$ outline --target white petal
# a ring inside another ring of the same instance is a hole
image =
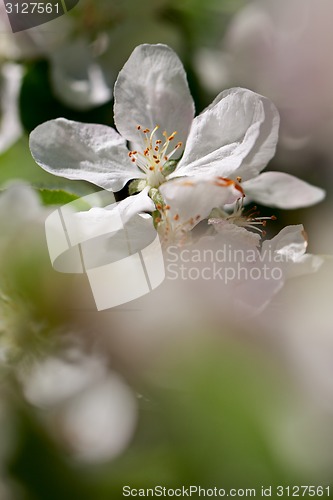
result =
[[[262,246],[262,260],[269,263],[282,271],[284,279],[311,273],[318,271],[324,261],[321,257],[309,254],[305,254],[307,246],[307,237],[303,225],[286,226],[273,238],[264,242]]]
[[[22,129],[20,121],[18,106],[18,100],[22,77],[23,73],[23,69],[20,65],[11,63],[6,63],[1,66],[0,85],[0,107],[1,111],[0,128],[0,152],[2,152],[9,148],[12,144],[18,140],[22,133]]]
[[[106,83],[106,78],[101,68],[93,57],[92,50],[87,41],[83,39],[78,39],[70,44],[53,51],[51,55],[51,81],[56,95],[65,104],[75,109],[82,110],[87,110],[105,103],[112,98],[112,92],[110,86]]]
[[[312,205],[321,201],[325,196],[325,191],[293,176],[282,172],[265,172],[252,179],[241,184],[243,188],[246,196],[261,204],[279,208],[289,209],[293,209]]]
[[[76,213],[73,219],[75,226],[71,226],[71,237],[73,237],[73,230],[74,228],[76,241],[81,241],[81,249],[85,267],[87,269],[93,269],[120,260],[141,250],[150,244],[156,237],[156,233],[151,216],[144,214],[142,216],[137,214],[135,208],[140,208],[134,199],[131,205],[121,202],[112,206],[104,208],[95,208],[86,212]],[[141,210],[143,205],[141,202]]]
[[[274,252],[286,258],[286,260],[295,262],[304,255],[307,247],[307,240],[303,225],[299,225],[285,226],[273,239],[264,241],[262,245],[262,255],[266,258],[271,258]]]
[[[285,270],[285,275],[286,279],[295,278],[293,277],[301,276],[314,273],[318,271],[324,262],[323,258],[317,255],[305,254],[298,261],[294,263],[289,263]]]
[[[234,178],[239,175],[245,180],[252,177],[262,170],[274,154],[278,135],[279,115],[274,105],[267,99],[246,89],[234,88],[221,93],[203,113],[194,119],[183,156],[176,170],[170,177],[184,175],[215,175]]]
[[[23,386],[23,390],[26,398],[31,404],[41,408],[50,408],[63,403],[72,398],[94,382],[100,380],[107,371],[105,360],[101,357],[94,355],[86,356],[76,348],[72,347],[65,352],[63,356],[51,356],[39,361],[35,361],[29,368],[19,372],[19,378]]]
[[[260,95],[256,94],[261,100],[263,109],[263,114],[258,125],[259,127],[259,134],[253,147],[243,161],[241,166],[237,172],[237,176],[240,176],[244,181],[251,178],[256,175],[264,169],[268,163],[275,155],[278,138],[280,119],[279,112],[273,103],[268,99]]]
[[[131,218],[142,212],[151,211],[155,210],[155,206],[148,194],[148,187],[140,193],[126,198],[118,203],[114,203],[105,207],[95,207],[87,211],[83,211],[75,213],[70,213],[66,220],[67,228],[70,235],[71,243],[74,244],[80,243],[90,239],[109,234],[113,232],[122,231],[124,227],[128,225]]]
[[[45,170],[55,175],[70,179],[85,180],[103,188],[116,191],[121,189],[130,179],[143,177],[142,173],[133,165],[129,158],[125,140],[112,128],[103,125],[79,123],[61,118],[40,124],[30,135],[30,148],[35,161]]]
[[[227,203],[230,203],[239,197],[240,193],[234,184],[230,184],[220,179],[199,179],[195,177],[190,177],[185,179],[181,178],[172,180],[165,183],[160,186],[160,191],[167,204],[170,205],[170,210],[171,216],[177,218],[178,223],[188,223],[188,230],[195,226],[199,222],[209,216],[212,209],[216,207],[220,207]]]
[[[194,105],[189,90],[185,72],[181,62],[178,57],[168,46],[160,44],[156,45],[145,44],[136,47],[129,59],[120,72],[114,88],[115,104],[115,121],[118,131],[127,139],[135,144],[140,144],[142,134],[137,131],[136,127],[140,125],[151,130],[157,125],[161,126],[155,138],[164,140],[162,134],[165,129],[169,135],[176,130],[177,132],[176,141],[185,141],[194,115]]]
[[[17,231],[17,226],[21,224],[23,225],[30,221],[37,220],[39,216],[43,214],[40,198],[31,186],[22,181],[13,181],[4,186],[6,189],[0,194],[0,219],[1,231],[6,226],[13,228]],[[9,213],[11,217],[7,217]]]
[[[77,459],[88,462],[107,461],[121,454],[128,445],[134,432],[137,419],[137,399],[125,382],[115,372],[107,377],[98,381],[69,401],[62,409],[58,416],[60,431],[57,432],[64,438],[65,444]]]
[[[128,222],[134,215],[144,212],[151,212],[155,210],[155,205],[151,198],[148,195],[149,187],[145,187],[140,193],[130,196],[119,202],[118,201],[117,207],[120,213],[122,220],[124,224]]]
[[[262,277],[258,280],[244,280],[236,287],[235,292],[237,309],[246,312],[251,315],[257,315],[265,309],[272,299],[284,285],[284,278],[276,279],[264,279],[264,271],[260,266],[256,269],[260,270]]]
[[[255,248],[259,246],[261,241],[261,238],[259,234],[252,231],[250,231],[243,227],[238,226],[223,219],[215,218],[208,219],[208,223],[212,225],[217,232],[218,233],[227,238],[231,237],[234,242],[238,242],[242,245],[247,245]]]

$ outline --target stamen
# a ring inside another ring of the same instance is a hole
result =
[[[170,152],[166,158],[165,156],[167,162],[167,159],[170,159],[177,150],[182,146],[182,142],[178,142],[180,143],[177,143],[175,147],[171,153]]]
[[[143,128],[140,124],[135,127],[145,135],[141,137],[143,145],[142,152],[134,151],[130,151],[128,154],[132,162],[137,164],[138,168],[147,175],[147,183],[153,187],[157,187],[165,181],[166,174],[163,169],[164,164],[166,163],[175,152],[178,149],[183,145],[180,141],[174,148],[169,154],[168,151],[170,141],[173,140],[178,131],[174,131],[171,135],[167,134],[167,131],[163,131],[164,141],[158,138],[155,140],[155,135],[160,126],[156,125],[152,130],[152,131],[148,128]]]
[[[267,221],[272,220],[277,220],[276,215],[260,217],[260,213],[257,209],[257,206],[253,206],[251,209],[244,213],[243,198],[244,197],[237,199],[233,213],[229,215],[226,215],[225,220],[229,222],[238,226],[257,231],[263,235],[261,236],[265,236],[266,232],[258,227],[259,226],[266,227]]]
[[[150,142],[152,142],[153,137],[155,133],[159,128],[159,125],[156,125],[152,132],[150,136]],[[149,131],[147,128],[148,132],[149,132]]]
[[[186,221],[180,222],[180,215],[177,213],[171,217],[170,213],[169,215],[170,205],[165,204],[160,212],[161,216],[161,220],[157,228],[162,239],[162,244],[170,244],[170,242],[177,242],[178,245],[184,243],[187,239],[189,232],[201,218],[199,214],[193,217]],[[160,204],[155,207],[159,209]],[[176,223],[172,222],[175,221]]]

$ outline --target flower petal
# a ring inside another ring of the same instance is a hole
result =
[[[0,194],[0,221],[1,233],[3,233],[6,227],[6,233],[8,228],[13,229],[17,233],[19,225],[23,226],[30,222],[36,220],[44,215],[40,199],[34,189],[23,181],[13,181],[3,187],[7,188]],[[11,217],[7,217],[9,213]]]
[[[191,229],[202,220],[208,217],[212,209],[234,201],[240,196],[240,193],[233,183],[229,183],[221,179],[206,179],[194,177],[189,177],[185,179],[181,178],[166,182],[160,186],[160,191],[168,206],[170,204],[170,215],[180,224],[184,223],[188,225],[187,231]]]
[[[128,197],[117,203],[117,209],[121,217],[123,224],[127,224],[129,220],[137,214],[144,212],[151,212],[155,210],[155,205],[151,198],[150,198],[148,194],[150,189],[148,186],[139,193]],[[110,207],[106,207],[107,210]]]
[[[112,98],[112,90],[107,83],[105,74],[100,66],[93,56],[91,47],[86,39],[78,39],[70,44],[53,51],[51,55],[51,81],[53,85],[54,91],[58,98],[68,106],[80,110],[87,110],[105,103]]]
[[[274,105],[267,99],[249,90],[240,88],[234,88],[221,93],[203,113],[194,119],[183,156],[176,170],[170,177],[185,175],[211,175],[228,177],[240,175],[245,180],[257,175],[266,165],[274,154],[278,135],[279,115]]]
[[[177,129],[177,141],[185,142],[194,114],[194,105],[189,90],[185,72],[181,62],[178,57],[168,46],[160,44],[154,45],[145,44],[136,47],[129,59],[120,72],[114,88],[115,103],[114,110],[117,129],[126,139],[135,144],[141,144],[141,138],[137,130],[138,125],[151,130],[157,125],[161,126],[155,138],[165,141],[162,135],[164,129],[169,135]]]
[[[156,231],[153,224],[152,217],[146,214],[141,215],[136,214],[124,221],[122,207],[116,206],[111,207],[95,208],[86,212],[77,213],[73,216],[71,227],[76,232],[70,235],[75,237],[75,243],[80,242],[83,257],[86,269],[90,269],[105,265],[111,262],[115,262],[135,253],[141,250],[151,243],[156,236]],[[119,219],[121,219],[121,224],[119,225]]]
[[[70,179],[85,180],[103,188],[116,191],[121,189],[130,179],[144,177],[142,173],[132,164],[129,158],[125,140],[112,128],[101,125],[80,123],[61,118],[40,124],[30,135],[30,148],[35,161],[45,170],[55,175]]]
[[[144,212],[153,211],[155,207],[154,203],[148,195],[148,187],[136,195],[130,196],[119,202],[103,207],[94,207],[87,211],[83,211],[71,214],[71,242],[74,244],[112,232],[113,227],[115,231],[128,224],[131,219],[138,214]]]
[[[284,227],[276,236],[269,240],[265,240],[262,245],[262,258],[271,258],[272,253],[276,253],[286,258],[286,259],[294,262],[303,256],[306,251],[307,245],[307,240],[303,225],[299,224],[300,225],[293,225]]]
[[[322,201],[325,196],[325,191],[293,176],[282,172],[265,172],[252,179],[241,184],[246,195],[250,198],[263,205],[267,205],[273,207],[288,209],[294,209],[302,207],[309,206]]]
[[[262,245],[261,258],[263,262],[273,262],[275,267],[280,269],[285,279],[316,272],[320,268],[324,261],[320,256],[306,254],[307,242],[307,237],[303,225],[299,225],[287,226],[280,231],[273,239],[264,241]]]
[[[259,234],[242,227],[236,225],[227,221],[227,220],[219,218],[212,218],[208,220],[208,224],[212,224],[217,233],[227,238],[230,237],[232,238],[233,242],[238,242],[242,245],[247,245],[254,248],[259,247],[261,242],[261,238]]]
[[[0,107],[1,111],[0,126],[0,154],[7,149],[18,140],[22,133],[22,129],[20,121],[18,106],[18,100],[23,73],[23,69],[20,65],[11,63],[6,63],[1,66],[0,81]]]

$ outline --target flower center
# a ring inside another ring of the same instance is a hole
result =
[[[139,125],[136,127],[140,134],[140,139],[143,144],[143,151],[131,151],[128,153],[132,162],[136,164],[139,169],[146,174],[147,180],[147,184],[152,187],[157,188],[164,182],[168,173],[164,168],[166,164],[178,149],[182,146],[182,142],[178,142],[173,149],[169,151],[172,142],[177,132],[176,130],[169,136],[166,131],[163,132],[164,142],[160,139],[157,139],[155,135],[159,127],[157,124],[151,132],[149,128],[144,128]]]
[[[173,244],[180,246],[187,242],[191,236],[190,233],[193,228],[201,218],[199,214],[184,221],[180,221],[180,216],[177,212],[172,216],[170,209],[170,205],[165,205],[157,204],[156,208],[159,214],[154,217],[154,224],[159,234],[162,246]]]

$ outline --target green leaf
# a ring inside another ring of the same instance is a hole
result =
[[[79,196],[73,193],[65,191],[66,190],[56,189],[36,188],[36,190],[40,196],[42,201],[44,205],[64,205],[73,201],[80,200]],[[76,203],[75,206],[77,209],[84,210],[91,208],[89,204],[82,200]]]
[[[74,193],[79,197],[92,193],[100,189],[95,186],[87,182],[83,181],[70,180],[53,175],[43,170],[40,166],[36,164],[30,152],[28,141],[28,137],[25,135],[8,150],[0,156],[0,189],[10,181],[22,180],[27,182],[31,185],[38,188],[44,188],[54,190],[62,190]]]

